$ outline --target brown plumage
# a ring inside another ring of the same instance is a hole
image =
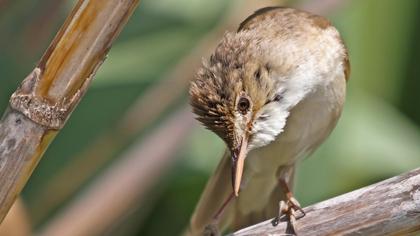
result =
[[[295,163],[315,150],[325,139],[333,129],[340,115],[344,101],[346,81],[349,75],[349,63],[347,51],[339,34],[329,21],[322,17],[290,8],[272,7],[260,9],[241,23],[237,33],[226,33],[208,61],[204,62],[190,88],[191,104],[198,120],[226,142],[227,150],[216,171],[209,181],[192,218],[189,233],[193,235],[201,235],[206,225],[213,224],[222,229],[228,228],[234,230],[276,216],[278,212],[278,204],[280,200],[287,200],[278,186],[278,179],[283,180],[292,185]],[[224,214],[214,220],[215,214],[232,192],[232,183],[234,195],[239,195],[225,210]]]

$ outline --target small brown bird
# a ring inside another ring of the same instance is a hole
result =
[[[207,185],[192,217],[188,233],[192,235],[202,235],[206,227],[235,230],[274,217],[279,217],[285,213],[293,223],[299,210],[303,212],[289,188],[292,184],[296,163],[314,151],[326,138],[334,128],[341,113],[345,99],[346,85],[349,75],[349,62],[347,50],[337,30],[323,17],[295,9],[278,7],[267,7],[259,10],[242,22],[237,32],[226,34],[208,61],[204,62],[190,88],[191,104],[198,120],[206,127],[224,140],[227,145],[227,151]]]

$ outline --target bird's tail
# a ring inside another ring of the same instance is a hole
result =
[[[184,235],[193,236],[203,235],[205,227],[213,223],[213,219],[214,215],[223,203],[229,196],[232,191],[231,180],[231,175],[230,154],[226,151],[214,173],[210,178],[203,192],[191,218],[190,223],[184,234]],[[225,223],[227,220],[224,213],[224,216],[220,219],[219,223]],[[225,209],[225,213],[227,213],[229,209]]]

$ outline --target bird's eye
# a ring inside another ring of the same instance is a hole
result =
[[[241,97],[238,102],[238,106],[237,104],[238,109],[242,114],[246,114],[247,113],[250,106],[250,102],[247,98],[243,97]]]

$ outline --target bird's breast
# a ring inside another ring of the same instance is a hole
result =
[[[315,150],[329,135],[335,126],[341,113],[345,97],[345,80],[342,78],[338,78],[329,85],[321,88],[309,94],[293,108],[291,109],[283,132],[271,143],[266,146],[257,149],[250,152],[247,159],[245,168],[249,170],[249,175],[257,175],[262,173],[273,176],[279,167],[292,164],[306,156]]]
[[[243,182],[241,189],[241,194],[238,204],[240,209],[246,213],[252,212],[261,208],[268,202],[272,192],[278,185],[277,173],[280,168],[293,164],[315,150],[326,138],[334,128],[340,115],[344,101],[345,93],[345,86],[344,77],[336,81],[330,86],[326,86],[325,89],[316,91],[309,95],[292,109],[288,118],[283,132],[273,142],[266,146],[254,150],[249,153],[245,164]],[[259,201],[254,200],[259,198]]]

